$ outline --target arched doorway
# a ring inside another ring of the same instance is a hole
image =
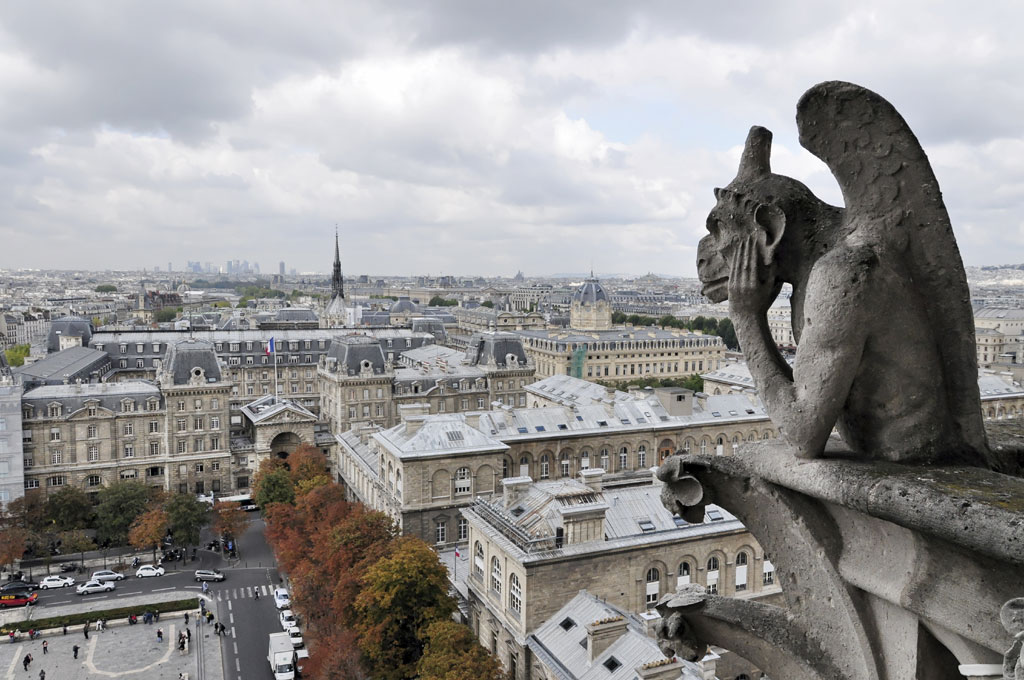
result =
[[[282,432],[273,438],[270,445],[271,453],[279,458],[286,460],[291,453],[298,447],[301,442],[299,436],[292,432]]]

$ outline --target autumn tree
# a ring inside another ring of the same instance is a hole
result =
[[[153,491],[146,485],[136,481],[118,481],[100,490],[96,510],[97,543],[112,545],[123,545],[127,543],[129,530],[137,517],[146,511],[153,497]]]
[[[79,553],[81,559],[84,565],[84,552],[95,549],[97,544],[81,529],[75,529],[61,532],[58,535],[62,543],[62,549],[65,555],[69,555],[73,553]]]
[[[295,490],[291,475],[284,461],[276,458],[269,458],[262,460],[253,480],[253,500],[262,508],[266,508],[274,503],[293,503],[295,498]]]
[[[417,663],[422,655],[423,645],[419,637],[430,623],[449,618],[456,609],[455,601],[448,595],[447,571],[428,544],[415,537],[402,537],[393,541],[391,552],[368,568],[362,580],[363,589],[356,598],[355,606],[357,617],[355,629],[359,636],[361,650],[374,671],[374,676],[386,680],[403,680],[415,676]]]
[[[0,532],[0,565],[7,566],[22,558],[28,546],[28,531],[22,527],[18,526],[6,526]]]
[[[507,676],[498,660],[479,644],[468,627],[450,620],[441,620],[429,624],[421,636],[424,645],[423,654],[417,665],[418,677],[422,680],[507,680]]]
[[[133,522],[129,531],[128,538],[130,545],[138,549],[153,548],[153,562],[156,563],[156,551],[167,532],[169,521],[168,513],[162,507],[155,507],[138,516]]]
[[[302,675],[317,680],[362,680],[367,677],[361,663],[361,656],[355,632],[340,628],[336,628],[319,637],[317,643],[312,647],[310,657],[305,666]]]
[[[212,507],[212,527],[217,536],[227,536],[234,540],[237,549],[237,539],[245,530],[249,522],[248,515],[238,504],[229,502],[218,502]]]
[[[302,443],[288,456],[287,463],[293,483],[297,485],[301,481],[313,479],[317,477],[328,475],[326,461],[322,452],[311,444]]]
[[[63,487],[48,497],[45,505],[45,515],[58,531],[66,531],[86,528],[90,526],[93,513],[93,506],[87,494],[77,487],[68,485]]]
[[[171,496],[164,506],[167,516],[169,529],[176,544],[186,547],[198,545],[200,538],[200,530],[209,520],[209,506],[192,495],[185,493],[179,493]]]

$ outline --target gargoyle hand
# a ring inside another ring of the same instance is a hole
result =
[[[758,230],[740,241],[731,259],[731,268],[728,286],[730,309],[734,314],[753,315],[765,315],[777,295],[775,288],[767,279],[767,267],[762,261],[766,248],[766,234],[762,231]]]

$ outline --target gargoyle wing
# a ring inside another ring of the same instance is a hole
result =
[[[922,147],[904,119],[888,101],[872,91],[850,83],[835,81],[820,83],[806,92],[797,104],[797,122],[801,144],[828,165],[840,185],[847,208],[846,219],[852,221],[858,241],[875,247],[880,257],[893,262],[911,278],[926,309],[932,336],[940,353],[949,414],[957,437],[950,447],[957,447],[964,463],[997,467],[986,444],[980,407],[974,325],[966,276],[939,186]]]

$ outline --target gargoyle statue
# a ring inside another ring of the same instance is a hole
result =
[[[769,415],[800,458],[821,457],[834,424],[848,447],[860,458],[919,463],[1000,467],[986,443],[980,407],[974,329],[965,272],[934,174],[918,141],[896,109],[877,94],[850,83],[826,82],[809,89],[797,105],[797,121],[801,144],[825,162],[841,186],[846,208],[827,205],[799,181],[770,172],[771,132],[758,126],[750,130],[736,178],[725,189],[716,189],[717,204],[707,218],[708,235],[700,241],[697,270],[706,296],[716,303],[728,299],[738,339]],[[778,351],[769,330],[766,313],[785,282],[792,284],[792,327],[799,346],[792,369]]]

